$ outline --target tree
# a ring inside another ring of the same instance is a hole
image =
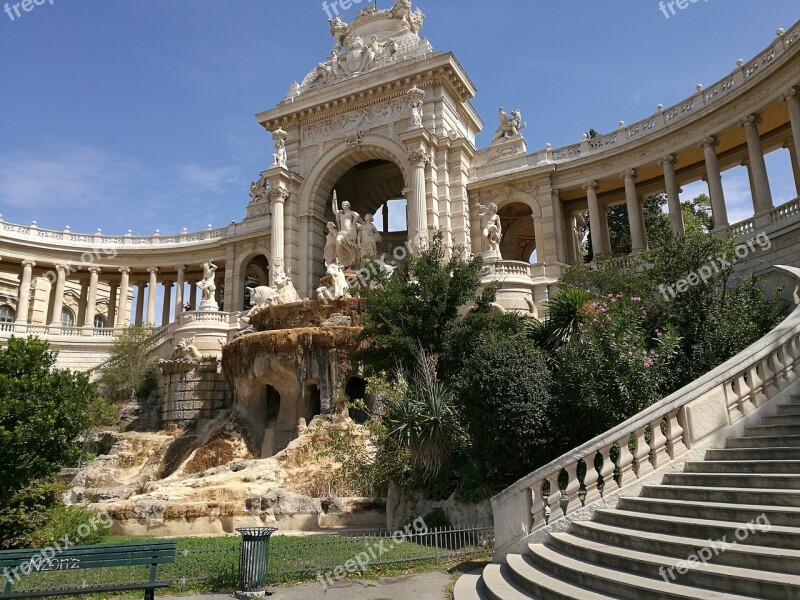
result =
[[[409,258],[397,271],[378,288],[363,290],[362,295],[367,299],[363,329],[357,339],[369,343],[369,349],[358,353],[369,373],[392,372],[399,368],[405,372],[413,372],[416,367],[418,350],[438,356],[444,351],[443,342],[448,326],[456,320],[462,307],[473,300],[483,307],[494,300],[495,288],[490,286],[478,296],[479,274],[483,263],[481,257],[466,259],[462,248],[454,248],[448,257],[441,233],[437,231],[429,249]]]
[[[109,361],[101,368],[99,382],[104,394],[113,401],[126,401],[135,400],[137,395],[146,395],[155,386],[155,368],[156,358],[152,351],[156,342],[155,333],[150,329],[139,327],[128,327],[119,334],[111,347]]]

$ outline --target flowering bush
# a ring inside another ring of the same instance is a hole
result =
[[[662,397],[678,344],[677,334],[671,328],[665,331],[648,331],[646,325],[647,311],[640,297],[611,294],[587,303],[582,309],[577,333],[563,346],[557,349],[556,380],[557,396],[562,404],[561,408],[566,418],[561,421],[567,426],[562,436],[570,447],[583,442],[636,414]]]

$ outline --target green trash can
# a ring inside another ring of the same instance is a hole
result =
[[[240,558],[240,565],[239,588],[236,594],[237,598],[252,598],[265,596],[266,589],[269,540],[277,528],[257,527],[255,528],[239,528],[235,530],[242,536],[242,544]]]

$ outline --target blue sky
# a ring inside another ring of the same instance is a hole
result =
[[[312,0],[47,0],[13,21],[0,11],[0,211],[6,221],[60,229],[69,224],[74,231],[145,234],[201,229],[243,219],[250,182],[271,161],[272,141],[253,116],[279,103],[293,80],[299,80],[329,53],[331,40],[321,2]],[[789,28],[800,16],[798,0],[700,0],[666,19],[656,0],[577,1],[503,0],[484,2],[456,0],[422,0],[416,3],[428,15],[422,32],[437,50],[453,50],[479,89],[474,105],[488,124],[478,146],[489,144],[498,106],[522,109],[528,127],[524,133],[531,151],[550,143],[557,147],[576,142],[590,126],[603,132],[613,130],[620,119],[631,123],[691,95],[697,83],[712,84],[733,69],[737,58],[750,59],[771,42],[778,27]],[[767,157],[777,203],[795,197],[787,153],[783,150]],[[732,221],[749,217],[745,172],[739,168],[724,175]],[[368,1],[364,0],[341,15],[348,22]],[[702,184],[685,188],[685,199],[705,190]],[[377,0],[379,8],[389,7],[394,0]]]

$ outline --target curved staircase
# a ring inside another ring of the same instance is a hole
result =
[[[791,393],[800,391],[800,307],[783,324],[765,338],[701,380],[670,397],[612,431],[535,472],[493,499],[497,544],[495,562],[481,572],[461,576],[454,589],[455,600],[573,599],[577,600],[664,599],[800,599],[800,396]],[[602,458],[597,469],[579,479],[577,462],[590,463],[595,457]],[[630,440],[633,452],[623,452],[611,465],[610,440],[624,450]],[[608,481],[605,497],[596,480]],[[663,427],[667,435],[652,435]]]

